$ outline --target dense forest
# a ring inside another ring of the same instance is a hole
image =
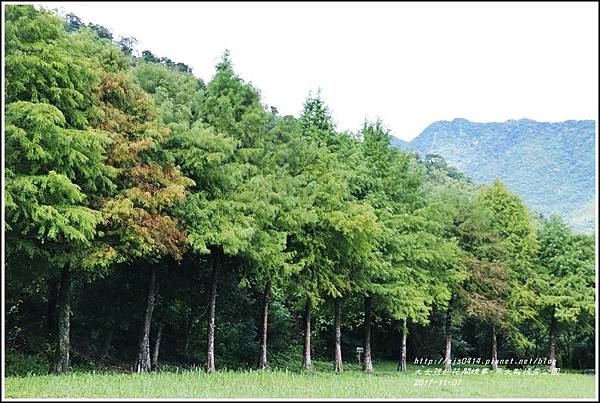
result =
[[[355,132],[340,132],[319,92],[309,93],[300,116],[281,116],[275,108],[262,104],[259,90],[236,74],[230,55],[225,51],[210,82],[195,77],[188,65],[145,51],[136,57],[132,38],[114,39],[106,28],[24,5],[7,5],[5,11],[5,223],[5,341],[7,374],[48,371],[62,374],[77,367],[142,372],[174,366],[201,366],[209,372],[225,368],[257,368],[298,365],[311,372],[314,361],[330,361],[332,371],[343,371],[344,363],[356,360],[356,347],[363,346],[363,370],[372,371],[374,361],[397,360],[400,371],[417,358],[444,359],[444,367],[450,370],[453,358],[478,357],[497,367],[495,360],[516,357],[549,359],[550,367],[587,368],[594,367],[595,237],[573,233],[558,217],[538,218],[498,180],[486,185],[476,185],[437,155],[420,156],[390,147],[391,136],[382,121],[367,121]]]

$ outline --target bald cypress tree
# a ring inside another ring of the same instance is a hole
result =
[[[303,136],[307,144],[307,150],[311,150],[311,163],[307,164],[305,174],[310,186],[310,191],[303,200],[303,205],[311,206],[301,229],[294,238],[294,249],[301,260],[302,269],[298,275],[300,289],[306,294],[308,313],[313,303],[318,303],[322,298],[330,299],[334,304],[335,358],[334,371],[339,372],[343,371],[341,342],[342,298],[352,292],[359,270],[372,255],[375,239],[374,234],[379,230],[376,216],[371,205],[358,199],[352,192],[357,188],[361,177],[355,174],[365,168],[361,160],[357,141],[346,133],[337,133],[332,119],[327,107],[318,93],[315,97],[311,93],[305,103],[304,111],[299,120]],[[305,368],[310,369],[308,357],[310,349],[309,336],[310,321],[306,320],[305,325]]]
[[[211,277],[207,343],[207,358],[206,371],[215,371],[214,345],[215,311],[218,275],[220,270],[227,269],[222,265],[224,256],[240,257],[254,263],[250,271],[258,275],[264,281],[262,289],[270,282],[270,273],[282,269],[286,235],[271,220],[283,214],[278,213],[280,203],[275,200],[278,196],[281,180],[276,179],[265,158],[265,148],[268,141],[267,126],[268,116],[260,102],[258,91],[238,77],[234,70],[229,56],[227,52],[217,65],[215,77],[207,84],[198,120],[194,123],[191,130],[176,137],[174,154],[184,173],[196,181],[196,187],[187,201],[179,211],[180,217],[189,223],[189,244],[194,252],[209,255],[212,273]]]
[[[106,149],[114,143],[107,134],[91,129],[90,124],[97,115],[94,88],[100,81],[98,71],[90,67],[92,63],[73,48],[73,39],[64,32],[61,20],[44,11],[35,10],[32,6],[14,5],[6,8],[6,137],[6,198],[7,254],[22,254],[47,261],[44,273],[51,283],[58,282],[57,314],[58,328],[54,358],[51,369],[61,374],[69,370],[72,271],[87,271],[106,268],[114,256],[112,249],[93,242],[99,235],[97,229],[102,220],[102,212],[93,202],[94,195],[112,190],[116,172],[105,161]]]
[[[173,132],[159,122],[148,97],[139,89],[131,79],[119,73],[104,76],[102,91],[103,109],[110,120],[101,122],[103,129],[111,132],[117,146],[109,150],[109,162],[119,170],[117,190],[112,199],[103,205],[103,210],[109,219],[105,221],[104,229],[107,237],[111,239],[123,261],[139,264],[148,268],[149,283],[139,351],[136,366],[138,372],[150,371],[150,328],[155,296],[155,279],[157,266],[164,258],[181,259],[186,245],[185,228],[173,215],[172,210],[186,198],[186,188],[194,183],[183,175],[164,148]],[[119,127],[110,127],[116,123]]]
[[[364,348],[365,356],[363,370],[368,372],[372,371],[369,311],[374,310],[380,311],[403,323],[400,364],[398,368],[405,368],[406,360],[406,319],[422,323],[427,323],[433,300],[429,288],[432,261],[425,263],[425,259],[435,255],[425,236],[426,229],[422,219],[418,217],[418,210],[426,205],[422,185],[423,175],[412,156],[398,151],[390,147],[390,135],[381,121],[372,122],[365,122],[360,133],[362,154],[369,169],[364,175],[363,190],[360,195],[373,206],[382,230],[377,241],[377,247],[364,271],[359,288],[365,296],[365,333]]]
[[[160,145],[169,134],[168,129],[162,128],[155,122],[151,103],[145,94],[131,82],[124,71],[127,67],[126,57],[112,44],[99,41],[88,29],[67,34],[60,19],[27,6],[16,6],[9,11],[10,33],[7,53],[10,57],[7,80],[10,84],[8,99],[13,103],[9,113],[14,147],[14,194],[7,194],[7,203],[15,209],[14,226],[25,225],[31,230],[31,218],[38,216],[43,219],[37,232],[38,237],[48,236],[59,244],[59,248],[47,252],[50,262],[55,262],[61,270],[60,278],[58,322],[59,356],[55,371],[64,372],[68,369],[70,292],[73,270],[80,268],[107,268],[115,262],[152,261],[167,255],[180,257],[184,236],[176,221],[169,216],[168,209],[185,196],[185,187],[190,184],[168,160],[168,156],[160,150]],[[29,191],[43,192],[38,197],[28,196],[32,204],[28,213],[19,212],[24,206],[15,202],[24,196],[17,194],[26,180],[30,181]],[[27,75],[20,71],[24,64],[29,68]],[[48,209],[55,202],[56,210]],[[40,207],[46,212],[40,217]],[[76,241],[81,245],[70,245]]]
[[[546,324],[548,335],[548,358],[550,371],[555,371],[559,366],[557,351],[557,340],[561,330],[568,326],[575,326],[586,314],[593,317],[595,311],[594,294],[595,281],[594,276],[594,259],[590,248],[583,247],[578,238],[573,235],[559,217],[553,216],[543,222],[538,233],[539,244],[538,267],[537,274],[534,280],[534,286],[539,296],[537,303],[538,317]]]

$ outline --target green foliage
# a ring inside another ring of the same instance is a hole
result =
[[[81,129],[98,117],[98,110],[94,106],[95,95],[94,89],[100,81],[99,72],[90,65],[90,61],[73,46],[72,37],[67,35],[62,28],[62,20],[44,11],[36,11],[33,6],[14,6],[7,8],[6,17],[7,28],[6,33],[6,59],[5,63],[6,85],[6,102],[25,101],[47,103],[55,106],[61,111],[69,127]]]
[[[559,217],[553,216],[544,222],[539,231],[540,252],[538,256],[538,270],[535,285],[539,293],[538,306],[543,310],[551,310],[558,321],[575,324],[584,313],[594,316],[595,304],[595,281],[594,258],[590,247],[593,242],[591,237],[587,238],[582,236],[576,237],[571,234],[569,230]]]
[[[320,88],[314,96],[311,92],[305,102],[302,116],[300,118],[300,122],[303,128],[305,134],[312,135],[319,133],[331,134],[334,133],[335,125],[329,110],[321,96],[321,91]]]
[[[357,196],[368,201],[376,213],[381,231],[377,239],[376,252],[369,257],[368,264],[364,267],[359,290],[374,298],[375,305],[387,312],[395,319],[408,318],[416,322],[427,323],[433,301],[430,288],[432,283],[431,270],[431,261],[425,262],[432,254],[432,239],[427,237],[423,222],[414,218],[418,211],[425,203],[422,185],[423,172],[410,155],[398,151],[390,147],[391,137],[380,120],[373,122],[365,122],[360,135],[362,139],[361,148],[366,169],[360,182],[363,185]]]
[[[520,197],[509,192],[507,188],[499,180],[495,180],[492,186],[486,187],[479,193],[479,202],[491,212],[492,216],[492,228],[505,243],[512,257],[512,267],[521,279],[526,278],[532,269],[533,262],[537,251],[537,243],[535,239],[534,225],[530,217],[530,213]]]
[[[94,105],[93,85],[97,82],[97,71],[90,68],[89,61],[67,45],[71,39],[65,35],[59,19],[43,11],[39,12],[29,6],[12,6],[7,9],[7,72],[6,145],[9,157],[6,161],[6,223],[9,234],[14,240],[8,247],[8,253],[24,253],[46,257],[53,267],[60,267],[66,264],[77,267],[95,265],[88,259],[96,255],[98,264],[104,265],[111,251],[91,243],[97,235],[96,227],[103,218],[98,209],[90,204],[89,195],[112,190],[115,173],[105,162],[105,151],[113,143],[106,134],[87,128],[88,119],[99,115]],[[18,69],[27,68],[27,73]]]
[[[7,350],[5,358],[6,376],[10,377],[38,375],[45,375],[48,371],[48,363],[46,357],[39,355],[26,355],[14,352],[8,351]]]
[[[115,176],[115,171],[104,164],[104,153],[112,142],[109,136],[105,133],[93,130],[78,130],[65,128],[66,122],[61,111],[51,104],[20,101],[8,104],[6,111],[6,146],[7,156],[6,163],[12,174],[19,175],[27,174],[34,175],[41,175],[52,170],[65,176],[72,181],[76,181],[85,192],[102,192],[110,189],[112,184],[110,179]]]

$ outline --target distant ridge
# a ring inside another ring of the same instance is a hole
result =
[[[480,123],[458,118],[451,121],[438,121],[431,124],[418,136],[409,142],[394,138],[391,144],[403,150],[414,151],[424,154],[438,154],[444,157],[448,162],[467,174],[477,183],[489,183],[498,176],[510,189],[520,195],[531,208],[544,215],[559,214],[577,232],[594,232],[595,225],[595,120],[569,120],[561,122],[539,122],[526,118],[501,122]]]

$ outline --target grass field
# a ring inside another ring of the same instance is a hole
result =
[[[346,365],[344,374],[332,373],[330,363],[317,363],[315,373],[280,370],[250,371],[220,371],[208,375],[197,369],[176,372],[156,372],[148,374],[102,373],[75,373],[60,376],[40,375],[21,377],[9,377],[5,379],[5,396],[9,398],[240,398],[431,398],[439,397],[542,398],[593,398],[595,393],[595,375],[561,373],[556,375],[543,374],[470,374],[426,375],[416,370],[426,368],[412,366],[404,373],[395,372],[395,363],[379,363],[372,374],[362,373],[356,365]]]

